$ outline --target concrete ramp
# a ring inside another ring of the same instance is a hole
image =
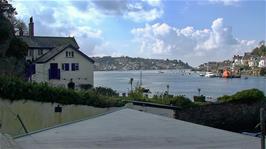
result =
[[[134,149],[145,149],[149,148],[156,149],[260,149],[260,139],[253,137],[208,127],[190,123],[165,117],[129,109],[124,109],[106,115],[64,126],[51,129],[19,138],[15,140],[23,149],[86,149],[90,148],[95,149],[99,148]]]
[[[0,133],[0,149],[20,149],[17,144],[11,137],[12,136],[8,136],[10,135]]]

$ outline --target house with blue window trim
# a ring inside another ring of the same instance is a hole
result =
[[[34,25],[33,20],[34,19],[30,18],[29,29],[29,35],[24,37],[23,33],[19,36],[22,40],[26,42],[28,46],[28,54],[26,59],[30,64],[27,70],[26,74],[29,80],[37,82],[45,82],[53,86],[67,87],[67,85],[71,78],[75,84],[76,88],[79,88],[93,86],[93,79],[94,81],[93,72],[93,68],[94,60],[89,57],[81,51],[80,52],[79,47],[74,37],[61,37],[39,36],[34,36]]]

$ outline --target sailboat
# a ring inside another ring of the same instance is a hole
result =
[[[207,67],[207,72],[205,73],[205,77],[207,77],[212,78],[217,76],[213,73],[209,71],[209,64]]]

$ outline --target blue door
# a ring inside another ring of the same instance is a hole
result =
[[[49,79],[59,79],[60,81],[60,70],[58,68],[58,64],[56,63],[50,63],[49,75]]]

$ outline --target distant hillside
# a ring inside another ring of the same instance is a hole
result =
[[[261,45],[263,46],[257,47],[256,48],[252,50],[251,55],[258,56],[266,56],[266,49],[265,45]]]
[[[122,70],[154,70],[173,69],[191,69],[192,67],[186,63],[185,63],[180,60],[175,60],[151,59],[138,58],[126,57],[114,57],[107,56],[103,57],[93,57],[93,58],[95,61],[95,70],[98,71],[103,71]]]

